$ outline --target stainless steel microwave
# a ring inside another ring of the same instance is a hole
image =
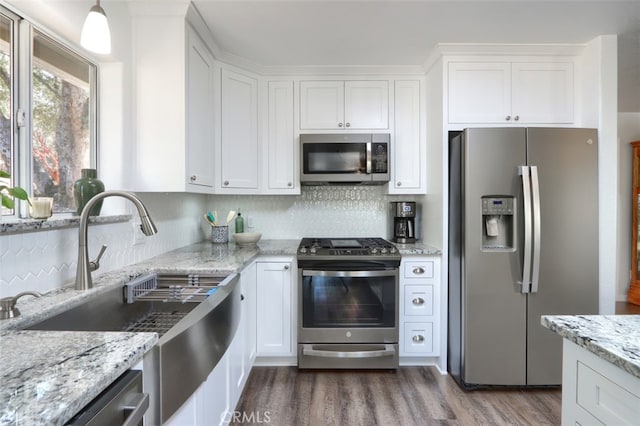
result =
[[[300,134],[301,170],[300,177],[302,185],[341,184],[358,184],[381,185],[389,181],[390,134],[351,133],[347,134]]]

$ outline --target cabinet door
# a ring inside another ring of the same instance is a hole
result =
[[[482,63],[458,62],[453,62],[448,64],[448,123],[511,123],[511,64],[499,62]]]
[[[512,63],[512,118],[522,123],[555,123],[560,124],[574,122],[574,90],[573,63]]]
[[[345,81],[344,100],[345,128],[356,129],[387,129],[389,126],[389,86],[387,81]]]
[[[292,340],[292,309],[291,262],[257,262],[257,356],[279,356],[294,355],[294,350]]]
[[[420,80],[395,81],[395,100],[394,104],[395,112],[394,140],[392,146],[393,157],[392,158],[393,164],[391,181],[389,187],[389,193],[426,193],[426,163],[424,135],[421,135],[421,117]]]
[[[268,126],[267,133],[268,137],[267,144],[268,154],[267,158],[268,188],[264,188],[266,193],[289,193],[297,191],[297,185],[295,184],[296,156],[294,129],[294,102],[293,81],[269,81],[267,89],[268,105]]]
[[[214,108],[213,59],[204,43],[192,29],[188,26],[187,39],[187,109],[186,113],[187,127],[187,154],[186,181],[189,188],[197,192],[211,192],[214,184],[213,164],[214,156]]]
[[[245,375],[248,375],[255,359],[256,355],[256,326],[257,322],[256,318],[257,300],[257,286],[256,264],[253,263],[242,271],[241,276],[242,293],[244,297],[242,313],[245,324],[245,335],[244,360]]]
[[[211,425],[218,425],[227,423],[232,416],[231,411],[236,407],[230,407],[229,402],[229,390],[227,386],[227,375],[229,356],[228,350],[212,371],[196,393],[197,403],[198,409],[196,422],[184,422],[176,423],[180,426],[185,425],[200,425],[204,424]]]
[[[225,69],[221,71],[221,107],[220,152],[221,158],[220,167],[221,189],[250,189],[257,190],[258,186],[259,156],[257,112],[257,79]]]
[[[302,81],[300,84],[300,129],[304,130],[313,129],[344,129],[344,81]]]

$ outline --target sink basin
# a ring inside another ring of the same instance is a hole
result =
[[[144,357],[144,376],[145,388],[155,389],[155,397],[150,403],[150,424],[164,423],[191,395],[205,380],[224,354],[232,339],[239,323],[241,298],[238,273],[225,277],[207,276],[205,290],[200,297],[192,297],[188,291],[185,296],[173,297],[176,291],[173,286],[178,285],[189,291],[194,288],[192,276],[159,275],[156,289],[133,300],[127,287],[117,287],[82,304],[26,328],[28,330],[157,332],[159,336],[158,344]],[[208,291],[213,294],[207,297],[207,290],[215,286],[215,292]]]

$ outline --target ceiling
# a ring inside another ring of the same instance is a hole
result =
[[[296,0],[290,1],[192,0],[208,26],[217,45],[226,54],[267,67],[298,66],[422,66],[438,43],[572,43],[586,43],[601,34],[618,34],[619,112],[640,112],[640,0],[508,0],[494,1],[472,0],[463,1],[453,0],[376,1]]]

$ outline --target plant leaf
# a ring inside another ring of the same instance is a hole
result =
[[[2,206],[8,209],[13,209],[14,207],[14,203],[13,199],[9,197],[4,194],[0,194],[2,201]]]
[[[7,172],[2,170],[0,170],[0,178],[9,178],[10,176],[11,175]]]
[[[15,197],[23,200],[27,200],[28,199],[28,195],[25,190],[19,187],[9,188],[9,193]]]

